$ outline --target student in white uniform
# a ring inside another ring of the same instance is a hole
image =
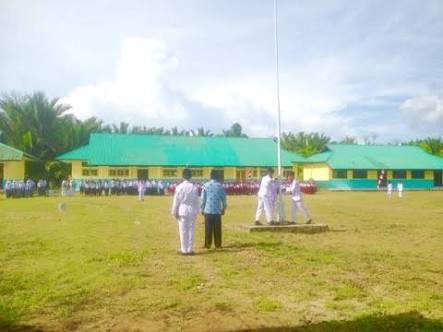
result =
[[[273,217],[273,213],[275,197],[275,186],[273,177],[273,172],[274,172],[272,168],[268,168],[266,175],[262,177],[260,187],[258,193],[258,203],[256,211],[255,220],[255,225],[261,225],[260,218],[264,211],[267,224],[271,225],[274,224]]]
[[[389,198],[392,196],[392,188],[393,190],[392,182],[388,182],[387,187],[387,194]]]
[[[398,197],[400,198],[402,197],[403,189],[403,183],[399,181],[397,184],[397,189]]]
[[[180,245],[181,243],[180,254],[187,255],[193,254],[192,248],[193,242],[195,220],[199,210],[199,200],[198,189],[190,181],[192,174],[190,169],[186,168],[183,171],[183,182],[176,187],[171,212],[173,216],[177,219],[178,223],[180,238]]]
[[[145,181],[143,180],[139,180],[138,183],[138,200],[140,201],[144,201],[145,189]]]
[[[304,217],[306,224],[311,224],[312,220],[307,210],[304,205],[303,200],[303,193],[301,192],[300,183],[295,179],[294,172],[290,171],[288,175],[288,180],[289,186],[287,190],[291,195],[291,224],[296,224],[296,217],[297,209],[301,211]]]

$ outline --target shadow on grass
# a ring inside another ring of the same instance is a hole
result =
[[[43,328],[28,325],[20,324],[8,321],[4,321],[0,315],[0,331],[5,332],[44,332]]]
[[[196,252],[195,255],[200,255],[213,254],[220,253],[218,254],[227,253],[238,252],[251,249],[255,249],[270,248],[279,247],[281,244],[281,242],[270,242],[272,243],[264,242],[259,242],[255,243],[231,243],[226,245],[222,245],[222,247],[217,249],[213,247],[209,249],[204,248]]]
[[[443,331],[443,321],[427,318],[417,311],[412,311],[395,315],[384,315],[380,314],[365,316],[349,321],[332,321],[288,327],[268,327],[248,329],[232,330],[232,332],[319,332],[346,332],[350,331],[355,332],[371,332],[375,331],[379,332],[404,331],[421,331],[432,332]]]

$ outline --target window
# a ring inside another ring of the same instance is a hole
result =
[[[82,176],[96,176],[98,175],[98,171],[97,169],[87,168],[83,168],[82,171]]]
[[[353,178],[356,179],[366,179],[367,177],[367,170],[356,169],[354,170],[353,171]]]
[[[83,166],[81,167],[88,167],[88,163],[86,161],[82,161],[81,165]]]
[[[393,170],[393,178],[396,179],[406,179],[406,170]]]
[[[333,170],[333,178],[340,179],[347,179],[347,169],[335,169],[337,170]]]
[[[201,169],[191,169],[192,175],[192,177],[203,177],[203,170]]]
[[[286,178],[288,177],[289,173],[289,172],[293,172],[292,168],[288,167],[286,168],[284,168],[283,171],[283,177]],[[295,172],[294,173],[295,175]]]
[[[170,178],[177,177],[177,169],[173,168],[166,168],[164,169],[163,170],[163,177]]]
[[[260,177],[262,177],[266,175],[268,170],[266,169],[268,168],[260,168]]]
[[[129,175],[129,170],[127,169],[117,169],[117,176],[128,177]]]
[[[424,179],[424,170],[413,170],[412,169],[411,174],[412,179]]]
[[[211,169],[217,171],[220,179],[224,180],[224,169],[221,167],[217,168],[215,168]]]
[[[129,169],[109,169],[108,175],[111,177],[128,177],[129,175]]]

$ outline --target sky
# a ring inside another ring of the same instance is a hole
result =
[[[78,0],[74,1],[62,0],[0,0],[0,93],[43,91],[50,97],[72,106],[71,112],[83,120],[94,115],[109,123],[124,121],[136,125],[190,128],[203,127],[217,133],[238,121],[249,136],[275,136],[277,120],[273,0]],[[340,0],[305,1],[299,0],[278,0],[279,58],[282,131],[322,132],[336,140],[349,136],[381,143],[402,141],[422,137],[443,136],[443,1],[439,0]]]

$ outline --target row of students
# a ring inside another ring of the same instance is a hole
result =
[[[32,197],[37,189],[37,193],[40,197],[46,194],[47,181],[41,178],[36,184],[31,178],[26,180],[6,180],[4,187],[5,194],[6,198],[15,198]]]
[[[109,180],[98,180],[80,181],[80,194],[87,196],[99,196],[122,195],[139,195],[140,198],[145,195],[163,195],[165,192],[165,186],[162,181],[150,180],[128,180],[113,179]]]

